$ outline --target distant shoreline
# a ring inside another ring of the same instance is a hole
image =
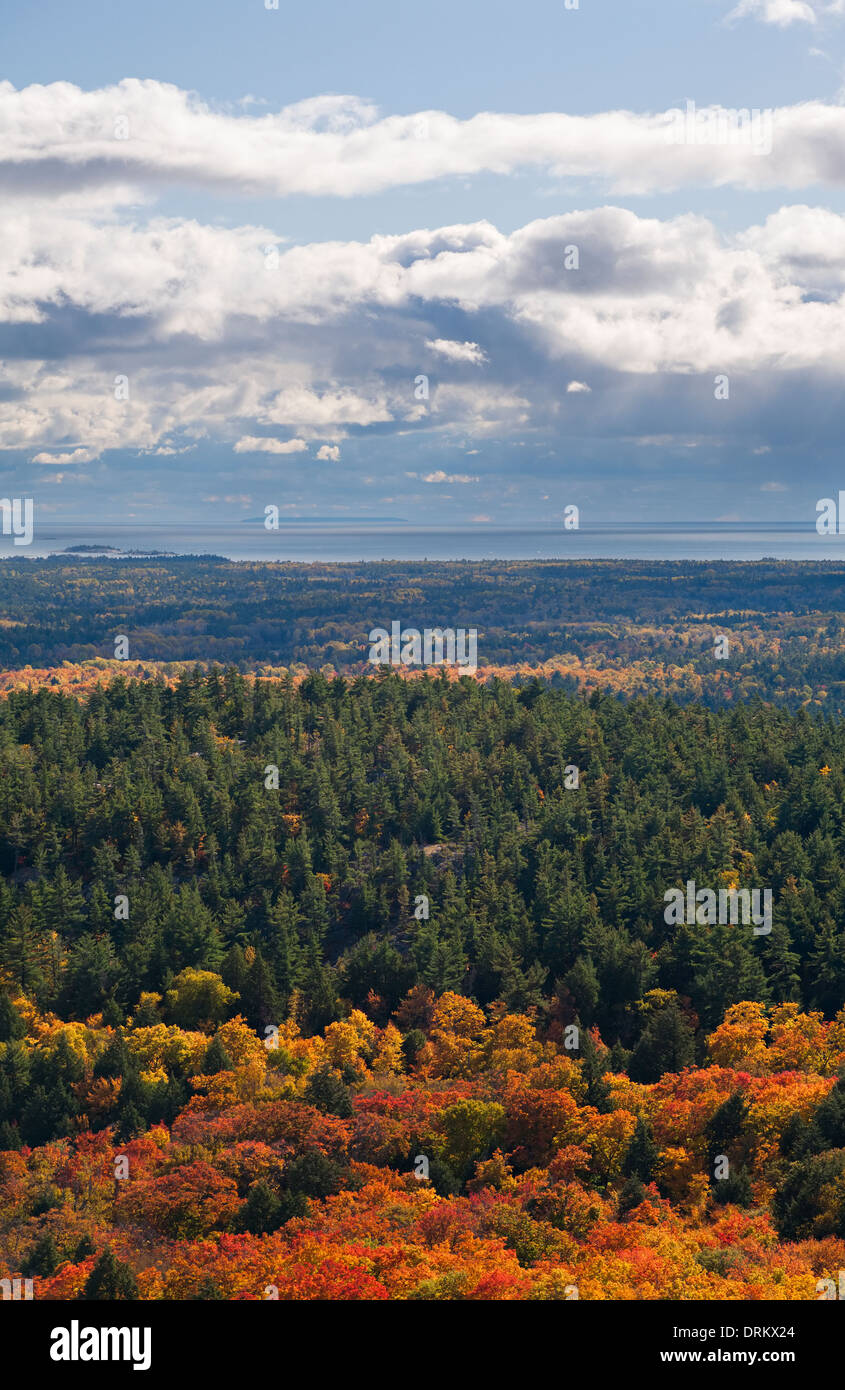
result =
[[[53,555],[71,558],[178,558],[177,552],[152,549],[124,549],[109,545],[79,544],[67,547],[62,551],[52,552]]]

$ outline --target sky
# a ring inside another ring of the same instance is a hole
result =
[[[418,526],[555,526],[573,503],[584,521],[815,520],[817,500],[845,488],[843,374],[845,359],[845,0],[484,0],[295,4],[267,0],[148,0],[142,5],[45,0],[0,18],[0,492],[32,498],[42,519],[150,525],[239,521],[277,505],[281,519],[401,517]]]

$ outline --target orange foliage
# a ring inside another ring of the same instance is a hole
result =
[[[816,1299],[816,1281],[845,1266],[845,1241],[835,1238],[789,1242],[776,1237],[770,1200],[787,1167],[778,1142],[792,1116],[810,1117],[832,1087],[845,1058],[845,1011],[831,1022],[790,1005],[735,1004],[709,1040],[709,1065],[665,1076],[651,1086],[610,1075],[607,1104],[589,1105],[581,1060],[522,1014],[488,1017],[475,1003],[454,992],[435,998],[417,986],[384,1029],[358,1010],[312,1039],[285,1023],[274,1053],[237,1017],[216,1030],[232,1067],[208,1077],[201,1070],[207,1037],[165,1027],[125,1029],[126,1048],[154,1074],[180,1066],[197,1092],[172,1122],[120,1143],[110,1126],[119,1083],[93,1079],[93,1065],[115,1034],[98,1019],[72,1026],[28,1012],[26,1048],[47,1047],[63,1030],[86,1070],[78,1089],[86,1125],[71,1139],[0,1154],[0,1276],[19,1276],[36,1241],[49,1232],[61,1256],[54,1273],[37,1275],[39,1298],[75,1299],[106,1245],[133,1268],[142,1299],[326,1300]],[[746,1208],[715,1203],[708,1166],[708,1124],[725,1100],[739,1091],[747,1105],[740,1144],[754,1195]],[[352,1115],[327,1113],[303,1097],[310,1075],[328,1065],[351,1086]],[[629,1148],[640,1117],[649,1124],[656,1148],[653,1176],[626,1198]],[[406,1070],[399,1029],[422,1026],[429,1037],[414,1066]],[[595,1035],[596,1054],[608,1061],[607,1051]]]

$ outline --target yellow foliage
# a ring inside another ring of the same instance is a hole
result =
[[[509,1071],[530,1072],[543,1057],[551,1061],[557,1055],[554,1045],[542,1045],[536,1038],[535,1026],[526,1015],[507,1014],[495,1023],[485,1043],[484,1066],[495,1071]]]
[[[834,1074],[839,1060],[831,1044],[831,1026],[826,1024],[821,1012],[801,1013],[796,1003],[786,1003],[772,1009],[769,1066],[770,1071],[798,1070],[826,1075]]]
[[[139,1028],[127,1031],[125,1035],[126,1046],[130,1054],[145,1069],[154,1071],[162,1067],[169,1070],[194,1071],[199,1067],[208,1047],[208,1037],[203,1033],[194,1031],[189,1032],[174,1026],[161,1023],[152,1027]]]
[[[263,1043],[240,1014],[218,1026],[215,1034],[236,1066],[244,1062],[251,1061],[259,1062],[262,1070],[266,1068],[267,1051]]]
[[[154,1069],[142,1070],[140,1073],[140,1078],[142,1082],[152,1085],[167,1084],[168,1078],[168,1073],[164,1067],[159,1067]]]
[[[95,1033],[84,1024],[78,1022],[64,1023],[57,1023],[49,1026],[47,1030],[42,1032],[37,1044],[40,1051],[44,1051],[51,1055],[55,1052],[62,1039],[77,1058],[87,1065],[97,1052],[97,1038]]]
[[[768,1070],[766,1040],[768,1029],[765,1006],[761,1003],[746,1001],[727,1008],[724,1021],[709,1039],[710,1055],[714,1063],[718,1066],[760,1074]]]
[[[695,1178],[700,1176],[698,1157],[683,1145],[664,1148],[660,1156],[659,1174],[661,1185],[675,1205],[684,1202]],[[695,1194],[700,1199],[700,1191]]]
[[[35,1004],[24,996],[17,996],[12,998],[11,1002],[23,1020],[30,1037],[38,1038],[61,1022],[57,1015],[48,1013],[40,1013]]]
[[[438,1001],[435,1011],[432,1032],[432,1063],[435,1073],[444,1076],[471,1076],[480,1063],[483,1043],[488,1032],[483,1011],[469,1000],[448,991]]]
[[[371,1057],[376,1031],[375,1024],[359,1010],[353,1010],[345,1021],[331,1023],[324,1031],[325,1055],[334,1067],[340,1068],[347,1064],[353,1065],[361,1060],[363,1054],[366,1059]]]
[[[207,1077],[193,1079],[193,1085],[201,1084],[207,1093],[200,1103],[200,1108],[216,1109],[235,1104],[262,1100],[277,1096],[277,1090],[266,1085],[268,1075],[264,1055],[254,1055],[244,1059],[232,1069]],[[261,1054],[266,1052],[260,1043]]]
[[[393,1023],[390,1023],[380,1032],[372,1065],[373,1072],[378,1075],[400,1073],[404,1071],[404,1055],[402,1049],[402,1035]]]
[[[497,1148],[489,1160],[476,1162],[475,1176],[467,1182],[468,1191],[478,1191],[484,1188],[492,1188],[503,1191],[513,1190],[518,1186],[511,1167],[507,1162],[501,1150]]]

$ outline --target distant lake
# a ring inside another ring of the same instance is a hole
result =
[[[101,545],[141,551],[155,550],[189,554],[213,553],[234,560],[336,561],[591,558],[658,560],[758,560],[765,557],[792,560],[845,560],[845,536],[818,536],[813,522],[755,523],[712,522],[690,523],[623,523],[583,524],[578,531],[483,526],[440,528],[379,524],[324,525],[282,523],[277,531],[267,531],[260,522],[184,525],[89,525],[49,522],[38,525],[32,546],[14,546],[11,537],[0,536],[0,557],[42,557],[75,545]]]

